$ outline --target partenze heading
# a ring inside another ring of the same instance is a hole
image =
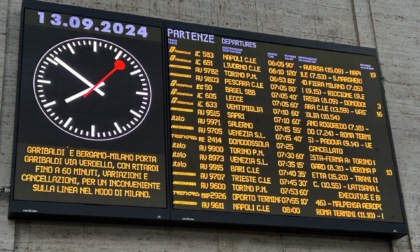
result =
[[[214,35],[210,34],[201,33],[189,31],[180,30],[168,28],[167,30],[167,34],[169,38],[183,39],[188,40],[203,42],[208,43],[214,43]]]

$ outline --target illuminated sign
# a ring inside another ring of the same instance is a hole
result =
[[[188,218],[204,222],[224,222],[262,226],[286,226],[306,228],[314,228],[315,223],[330,229],[352,229],[367,230],[381,226],[390,232],[404,220],[396,175],[396,166],[392,148],[375,51],[363,48],[345,47],[305,41],[292,41],[282,38],[175,23],[167,24],[170,97],[170,109],[172,156],[173,219]]]
[[[21,53],[14,177],[14,190],[11,212],[26,213],[80,215],[146,219],[167,219],[169,215],[166,160],[167,150],[164,133],[164,64],[162,22],[157,20],[115,15],[111,17],[102,12],[86,13],[82,9],[69,7],[64,10],[61,6],[28,1],[22,10],[23,24],[21,34]],[[109,212],[100,210],[103,205],[109,206]]]
[[[30,2],[24,2],[20,78],[13,188],[10,216],[52,216],[99,217],[138,220],[166,220],[174,223],[223,224],[282,229],[316,230],[370,234],[400,237],[406,234],[407,230],[376,52],[370,49],[250,33],[104,12],[46,4],[36,7]]]

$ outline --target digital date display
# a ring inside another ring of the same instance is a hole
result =
[[[37,25],[68,30],[84,31],[93,34],[101,34],[128,37],[132,39],[139,39],[158,40],[160,34],[156,34],[156,30],[152,31],[153,28],[132,23],[121,22],[117,21],[100,19],[89,17],[52,12],[36,10],[28,10],[26,13],[26,23],[33,25]]]

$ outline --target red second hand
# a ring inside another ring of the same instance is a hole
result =
[[[111,76],[115,71],[119,70],[123,70],[125,67],[125,63],[121,60],[116,60],[114,63],[114,68],[109,72],[100,80],[90,89],[82,96],[86,98],[90,93],[91,93],[103,82]]]

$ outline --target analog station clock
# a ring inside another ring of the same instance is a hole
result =
[[[56,127],[70,135],[83,139],[94,141],[112,140],[129,134],[142,124],[148,113],[150,107],[152,96],[151,84],[146,72],[139,60],[124,48],[114,43],[101,39],[89,37],[80,37],[61,42],[48,50],[39,61],[34,74],[33,83],[34,93],[39,107],[45,115]]]

